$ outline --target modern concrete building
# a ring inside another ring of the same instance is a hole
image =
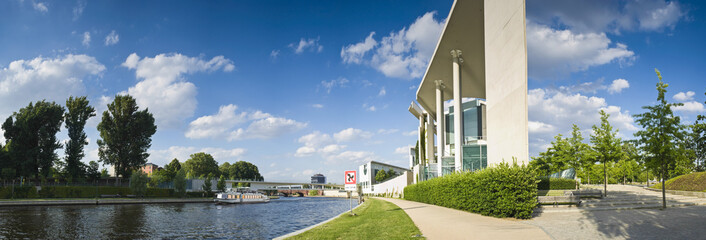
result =
[[[359,166],[358,174],[357,179],[361,187],[363,194],[369,194],[376,193],[376,186],[384,182],[391,181],[402,176],[406,179],[406,176],[410,176],[409,183],[404,179],[403,184],[394,184],[399,188],[403,189],[407,184],[411,183],[411,177],[411,173],[409,169],[375,161],[371,161]],[[381,182],[375,181],[375,177],[379,171],[385,171],[387,172],[391,170],[394,171],[396,176],[385,181]],[[381,189],[378,189],[377,192],[380,192]]]
[[[311,183],[318,183],[325,184],[326,182],[326,177],[322,174],[319,173],[312,176],[311,177]]]
[[[417,163],[414,168],[415,174],[421,173],[424,177],[435,177],[450,172],[443,169],[456,171],[473,170],[477,169],[474,163],[479,163],[481,168],[490,165],[517,160],[518,164],[527,164],[529,159],[528,146],[527,89],[527,53],[525,27],[525,0],[455,0],[434,53],[417,91],[415,102],[410,105],[409,110],[419,121],[419,142],[424,144],[416,151]],[[468,121],[466,111],[473,107],[478,117],[475,123]],[[482,99],[475,102],[475,107],[461,105],[464,98]],[[450,100],[452,106],[447,115],[443,104]],[[453,109],[463,109],[465,114],[453,114]],[[471,158],[466,157],[475,153],[479,155]],[[463,125],[468,124],[473,125],[470,129]],[[456,147],[457,143],[464,147]],[[481,163],[484,158],[487,162]]]

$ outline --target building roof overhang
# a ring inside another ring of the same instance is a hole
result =
[[[437,45],[417,92],[417,101],[432,116],[436,116],[436,80],[442,80],[445,87],[443,102],[453,98],[453,58],[450,50],[461,50],[463,61],[461,65],[462,97],[486,98],[485,87],[485,47],[484,16],[484,0],[456,0],[452,7]]]

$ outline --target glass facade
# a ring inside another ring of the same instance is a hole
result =
[[[480,100],[473,100],[462,104],[464,121],[464,142],[467,142],[475,140],[483,139],[483,119],[484,107]],[[445,115],[446,121],[446,140],[447,144],[454,144],[454,108],[452,105],[449,109],[449,113]]]

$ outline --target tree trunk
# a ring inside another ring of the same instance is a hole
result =
[[[661,176],[662,190],[662,194],[663,202],[662,209],[666,209],[666,193],[665,178],[666,174],[665,169],[665,162],[663,158],[662,159],[662,172]]]
[[[608,195],[608,173],[605,164],[605,160],[603,160],[603,193],[603,197],[607,197]]]

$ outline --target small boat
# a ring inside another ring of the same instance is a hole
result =
[[[254,191],[248,189],[250,188],[243,188],[235,190],[229,189],[222,193],[218,193],[213,201],[217,204],[227,204],[250,203],[266,203],[270,201],[269,197],[261,193]]]

